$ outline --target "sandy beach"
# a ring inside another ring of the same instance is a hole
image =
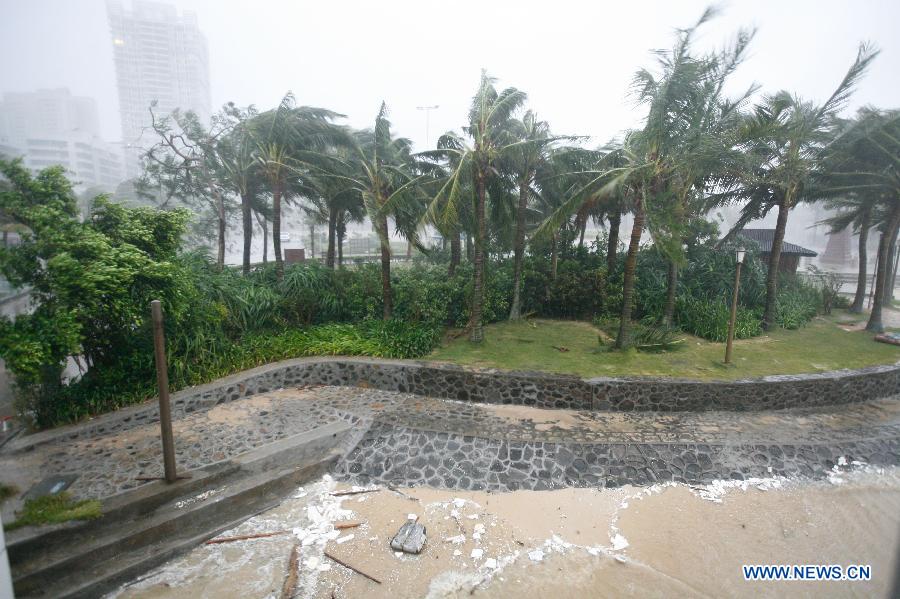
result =
[[[269,537],[202,546],[113,594],[120,598],[231,597],[280,597],[292,548],[299,545],[300,565],[295,597],[340,598],[573,597],[777,597],[889,597],[894,589],[900,542],[900,470],[860,467],[836,473],[825,482],[799,482],[776,478],[742,482],[722,481],[702,487],[674,484],[601,490],[579,489],[493,493],[412,488],[337,496],[331,494],[346,488],[326,477],[303,487],[279,507],[254,518],[220,537],[286,531]],[[865,582],[750,582],[743,579],[742,564],[869,564],[873,579]],[[397,554],[388,547],[391,537],[409,516],[426,526],[428,542],[420,555]],[[324,551],[380,581],[376,583],[325,557]],[[334,530],[334,522],[362,522],[357,528]]]

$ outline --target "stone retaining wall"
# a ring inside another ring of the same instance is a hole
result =
[[[470,369],[448,364],[339,357],[316,357],[283,361],[239,373],[208,384],[183,390],[171,396],[174,418],[228,401],[281,388],[316,385],[357,386],[465,401],[582,410],[645,411],[697,411],[712,410],[745,411],[829,406],[869,400],[900,394],[900,365],[881,366],[852,371],[836,371],[818,374],[779,376],[733,381],[704,381],[650,378],[583,378],[535,372],[511,372],[489,369]],[[19,448],[66,436],[73,438],[105,433],[156,420],[158,408],[154,401],[98,417],[90,422],[46,431],[13,441]]]

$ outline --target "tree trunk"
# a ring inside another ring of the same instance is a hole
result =
[[[328,234],[328,241],[326,257],[326,265],[328,268],[333,270],[335,267],[335,253],[336,231],[337,214],[338,210],[331,206],[329,209]]]
[[[581,221],[580,225],[579,242],[578,247],[583,248],[584,243],[584,239],[586,231],[586,226],[588,218],[586,214],[585,216]]]
[[[519,188],[519,196],[516,217],[516,226],[514,244],[514,267],[513,298],[509,316],[509,320],[519,320],[521,317],[521,295],[522,277],[525,243],[525,221],[529,188],[528,182],[521,182]]]
[[[785,234],[789,208],[789,203],[784,197],[779,204],[779,210],[770,255],[766,283],[766,291],[765,308],[763,318],[763,328],[768,331],[775,329],[776,308],[777,288],[782,247]]]
[[[272,229],[274,253],[276,268],[276,276],[278,281],[283,280],[284,272],[284,267],[281,248],[281,209],[282,189],[280,183],[273,186],[273,200]]]
[[[241,197],[242,224],[243,234],[243,243],[242,270],[245,275],[250,273],[252,242],[252,234],[253,228],[251,202],[249,194],[243,193]]]
[[[552,241],[551,252],[551,280],[555,281],[557,277],[558,263],[559,235],[558,231],[553,233],[551,241]]]
[[[892,239],[897,235],[897,231],[900,226],[900,201],[893,205],[886,230],[882,232],[879,243],[876,279],[872,308],[866,330],[878,333],[883,332],[884,328],[882,321],[882,309],[884,302],[884,288],[887,283],[888,275],[891,268],[890,264],[892,260],[888,253]]]
[[[461,244],[459,232],[455,230],[450,237],[450,249],[451,251],[450,262],[448,270],[448,276],[453,276],[457,267],[461,260]]]
[[[639,197],[636,202],[633,227],[624,267],[623,298],[618,335],[615,344],[616,349],[623,349],[627,344],[630,336],[632,301],[634,287],[637,256],[645,218],[643,202]]]
[[[217,220],[218,227],[217,236],[217,266],[220,271],[224,268],[226,244],[226,218],[224,200],[221,193],[214,187],[214,195],[216,200]]]
[[[390,275],[391,267],[391,256],[390,241],[388,235],[388,225],[386,216],[382,216],[379,225],[379,233],[381,252],[382,287],[383,303],[383,320],[391,319],[393,306],[392,301],[392,291]]]
[[[852,313],[860,313],[863,311],[865,296],[867,277],[867,242],[870,225],[871,215],[870,211],[866,210],[863,214],[860,224],[859,238],[858,243],[859,263],[858,278],[856,291],[853,302],[848,310]]]
[[[884,288],[883,305],[890,305],[893,298],[893,286],[894,278],[896,273],[895,269],[897,249],[897,231],[895,230],[892,236],[888,250],[886,266],[887,266],[886,277]]]
[[[886,303],[890,304],[893,299],[893,291],[896,285],[896,280],[898,273],[898,266],[900,266],[900,252],[897,252],[896,241],[897,235],[895,232],[895,240],[894,247],[895,247],[893,268],[892,273],[888,280],[888,292],[886,296]]]
[[[309,223],[310,239],[310,253],[311,251],[310,259],[317,260],[316,252],[315,237],[315,225],[314,221]]]
[[[608,216],[609,224],[609,230],[607,250],[607,272],[609,276],[615,270],[617,255],[619,230],[621,222],[621,213],[618,211]]]
[[[337,265],[339,269],[342,268],[343,258],[343,242],[345,235],[345,226],[342,222],[337,224]]]
[[[473,262],[474,258],[474,252],[472,238],[467,232],[466,237],[466,257],[468,262]]]
[[[256,217],[257,221],[263,232],[263,264],[267,264],[268,260],[268,222],[266,218],[257,212]]]
[[[482,322],[484,281],[484,245],[486,228],[485,219],[486,190],[483,170],[479,169],[476,175],[476,190],[477,194],[476,217],[476,230],[474,252],[474,274],[472,304],[470,319],[470,342],[481,343],[484,339],[483,326]]]
[[[673,324],[675,304],[677,292],[678,272],[677,264],[673,261],[669,261],[667,276],[667,295],[663,318],[663,324],[670,328]]]

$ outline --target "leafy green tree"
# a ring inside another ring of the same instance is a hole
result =
[[[230,211],[229,192],[220,150],[221,142],[231,128],[231,123],[221,115],[215,115],[209,128],[201,124],[195,113],[175,111],[170,115],[158,118],[151,107],[152,128],[160,139],[145,155],[145,177],[166,189],[168,198],[176,197],[188,205],[199,203],[209,208],[215,216],[217,228],[217,264],[220,269],[224,267],[227,222]]]
[[[0,250],[0,270],[13,285],[30,288],[34,309],[31,313],[0,321],[0,354],[14,375],[19,391],[40,422],[61,389],[61,376],[68,357],[76,355],[84,371],[101,370],[121,359],[134,345],[135,330],[146,321],[150,299],[160,299],[168,310],[176,313],[183,302],[185,282],[173,263],[190,214],[184,209],[165,211],[145,207],[130,209],[111,203],[101,196],[94,200],[90,220],[81,222],[75,195],[60,167],[48,168],[33,176],[17,161],[0,161],[0,172],[7,183],[0,190],[0,213],[27,230],[20,245]]]

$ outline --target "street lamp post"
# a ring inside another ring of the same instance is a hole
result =
[[[439,108],[439,105],[432,105],[428,106],[417,106],[416,109],[425,112],[426,132],[426,148],[430,147],[429,130],[429,117],[431,111]]]
[[[735,325],[739,290],[741,268],[745,255],[745,250],[741,248],[736,249],[736,258],[737,262],[734,288],[726,346],[726,350],[724,364],[731,364],[732,349]]]

